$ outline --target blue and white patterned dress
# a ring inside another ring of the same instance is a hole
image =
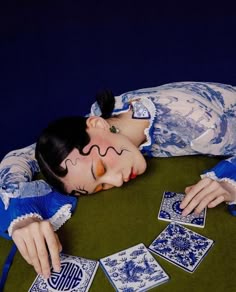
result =
[[[236,187],[236,89],[229,85],[215,83],[193,82],[178,82],[156,87],[132,91],[116,97],[115,108],[113,114],[117,115],[132,109],[134,118],[150,120],[150,126],[145,130],[146,142],[140,146],[140,151],[145,155],[152,157],[165,157],[202,154],[226,156],[226,160],[222,161],[210,170],[205,172],[202,177],[207,176],[218,181],[227,181]],[[65,196],[52,190],[50,186],[42,180],[32,181],[34,175],[40,171],[34,156],[35,144],[25,148],[10,152],[3,160],[0,165],[0,231],[8,231],[10,235],[14,224],[25,217],[37,217],[41,219],[48,219],[56,230],[69,218],[76,205],[77,199],[70,196]],[[96,102],[92,106],[90,115],[98,115],[102,114]]]

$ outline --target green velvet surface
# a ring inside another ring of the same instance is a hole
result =
[[[158,159],[148,159],[148,169],[145,174],[127,183],[123,187],[80,198],[77,208],[71,219],[60,229],[58,233],[64,248],[64,253],[99,260],[99,259],[142,242],[148,246],[159,233],[167,226],[168,222],[156,220],[162,196],[164,190],[183,192],[186,185],[194,184],[202,171],[214,165],[219,160],[215,158],[197,157],[185,157]],[[214,240],[215,244],[196,270],[191,274],[155,255],[153,255],[170,276],[170,281],[149,291],[167,291],[183,292],[191,288],[191,292],[202,292],[206,291],[229,292],[236,291],[235,277],[236,267],[236,254],[235,250],[236,244],[236,219],[227,212],[225,203],[216,208],[207,210],[206,224],[204,228],[189,227],[193,230]],[[17,251],[5,288],[6,292],[19,291],[27,291],[36,277],[33,268],[26,263]],[[96,292],[109,292],[114,290],[100,266],[89,291]],[[1,267],[10,247],[10,242],[4,239],[0,239],[0,263]]]

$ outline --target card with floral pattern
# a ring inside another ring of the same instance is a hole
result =
[[[194,272],[197,267],[207,254],[214,243],[214,241],[191,230],[179,224],[172,222],[167,226],[151,244],[149,248],[151,251],[172,263],[190,273]]]

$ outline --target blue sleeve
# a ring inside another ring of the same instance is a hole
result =
[[[235,187],[236,189],[236,157],[231,157],[218,163],[217,165],[210,169],[205,171],[201,176],[201,178],[208,177],[214,180],[219,181],[225,181],[229,183]],[[236,205],[236,201],[234,202],[229,203],[228,208],[229,212],[234,216],[236,216],[236,211],[235,207]]]
[[[201,175],[202,179],[204,177],[208,177],[218,181],[226,181],[230,183],[236,187],[236,157],[231,157],[231,158],[224,160],[218,163],[217,165],[210,169],[205,171],[203,175]]]
[[[53,191],[49,185],[44,180],[38,180],[32,181],[34,175],[40,172],[38,164],[35,158],[35,144],[25,147],[25,148],[13,151],[7,154],[2,161],[0,165],[0,232],[8,232],[11,237],[11,235],[14,224],[23,219],[29,217],[35,217],[41,220],[49,220],[52,224],[54,230],[57,230],[64,222],[70,218],[72,212],[75,207],[77,200],[76,198],[64,195]]]
[[[70,217],[76,206],[77,202],[77,198],[68,195],[68,196],[53,191],[44,196],[38,196],[23,198],[13,198],[7,210],[6,211],[3,204],[0,200],[0,219],[1,217],[0,226],[0,233],[8,232],[11,237],[12,233],[12,230],[15,224],[20,221],[26,218],[31,217],[37,218],[41,220],[48,220],[52,225],[55,231],[61,227]]]

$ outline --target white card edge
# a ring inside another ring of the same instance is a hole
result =
[[[99,266],[99,262],[97,260],[96,263],[92,276],[91,276],[86,289],[85,292],[88,292],[91,286],[95,276],[97,272]]]

